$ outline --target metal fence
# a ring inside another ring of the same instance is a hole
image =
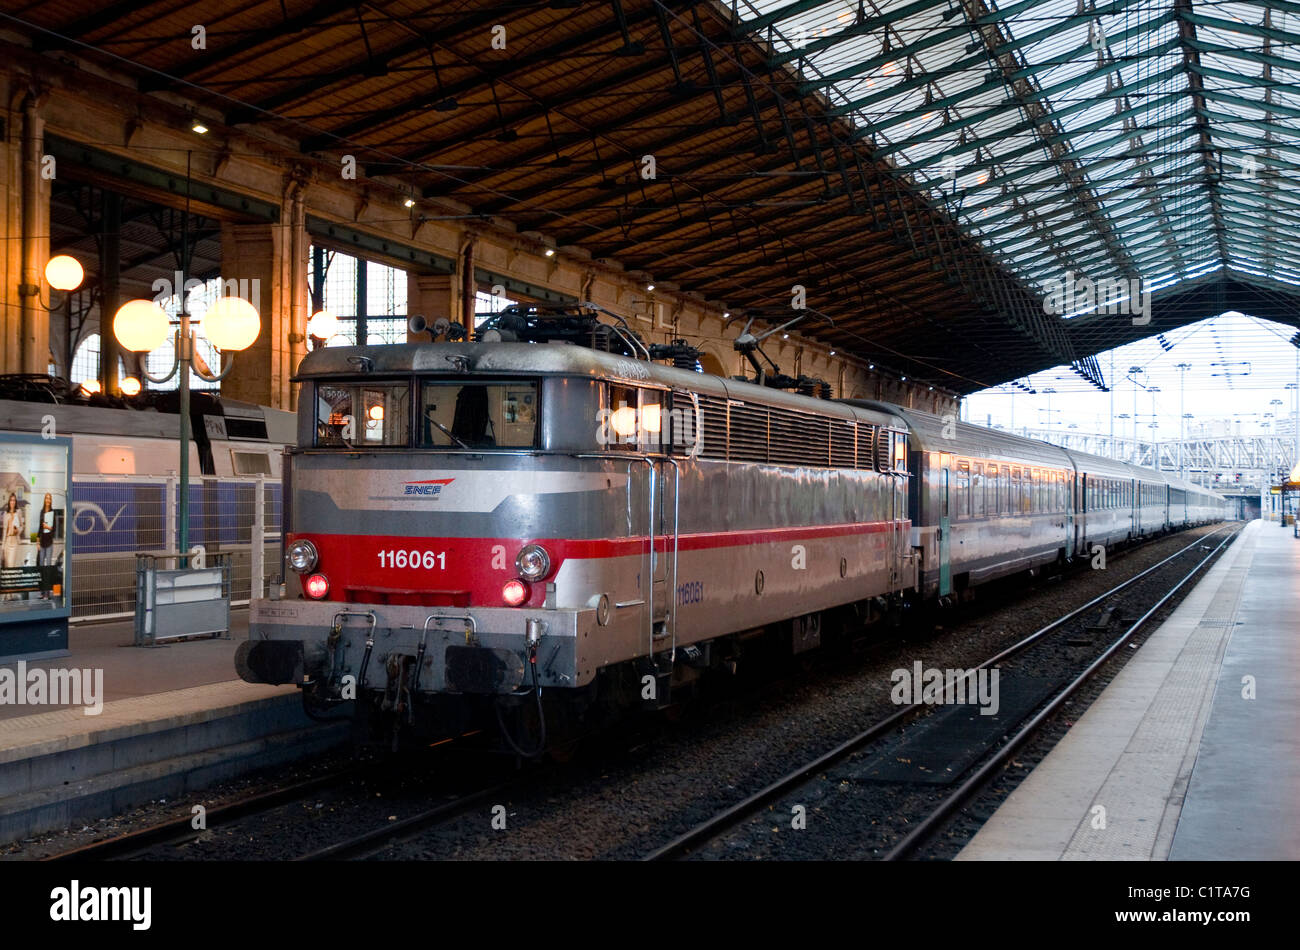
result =
[[[114,619],[134,616],[136,596],[136,553],[162,553],[175,547],[179,482],[176,477],[88,475],[73,478],[68,536],[71,561],[71,604],[73,620]],[[241,477],[207,477],[191,479],[189,487],[189,544],[203,546],[207,552],[228,554],[232,572],[232,604],[246,604],[250,598],[263,596],[268,582],[280,574],[281,483],[263,478]]]

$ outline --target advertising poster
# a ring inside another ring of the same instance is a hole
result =
[[[70,471],[70,440],[0,433],[0,656],[63,649],[66,645],[66,619],[69,614],[69,558],[68,554]]]

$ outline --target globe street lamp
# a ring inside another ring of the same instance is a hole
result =
[[[84,270],[77,260],[67,255],[59,255],[48,259],[45,270],[45,277],[51,287],[60,291],[69,292],[78,288],[84,279]]]
[[[156,384],[164,383],[179,373],[180,454],[178,516],[178,552],[188,553],[188,502],[190,419],[190,372],[209,382],[218,382],[228,374],[233,366],[233,357],[219,373],[211,374],[196,366],[194,360],[194,336],[187,303],[182,295],[179,318],[180,324],[174,336],[174,362],[169,372],[158,378],[144,371],[145,378]],[[240,351],[249,347],[261,333],[260,317],[255,307],[238,297],[222,297],[215,301],[202,317],[202,327],[209,341],[221,351]],[[113,332],[121,347],[136,353],[145,353],[155,350],[166,342],[171,320],[159,304],[150,300],[130,300],[118,310],[113,320]]]

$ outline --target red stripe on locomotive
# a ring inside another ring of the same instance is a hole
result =
[[[647,551],[647,536],[610,539],[414,538],[409,536],[302,534],[288,534],[286,544],[303,537],[316,545],[320,560],[313,571],[329,578],[327,600],[371,604],[400,604],[430,606],[502,606],[502,585],[518,576],[514,558],[526,543],[542,544],[551,556],[552,568],[548,576],[530,584],[530,597],[521,607],[543,607],[546,582],[553,580],[566,559],[598,559],[641,555]],[[678,551],[682,552],[852,536],[909,529],[910,521],[858,523],[684,534],[678,539]],[[672,536],[655,536],[656,550],[666,555],[673,550]]]

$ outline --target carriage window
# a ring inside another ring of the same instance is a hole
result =
[[[423,384],[420,403],[420,440],[422,445],[441,448],[482,449],[505,448],[530,448],[536,445],[538,417],[538,385],[536,381],[473,383],[427,381]]]
[[[985,513],[984,488],[984,466],[982,462],[973,463],[971,500],[972,504],[972,516],[978,518],[984,517]]]
[[[407,383],[364,382],[360,383],[319,384],[316,388],[317,420],[316,446],[365,447],[408,446],[410,433],[409,416],[409,387]]]
[[[957,487],[956,501],[955,518],[965,518],[970,516],[970,465],[966,462],[960,462],[957,467],[956,489]]]

